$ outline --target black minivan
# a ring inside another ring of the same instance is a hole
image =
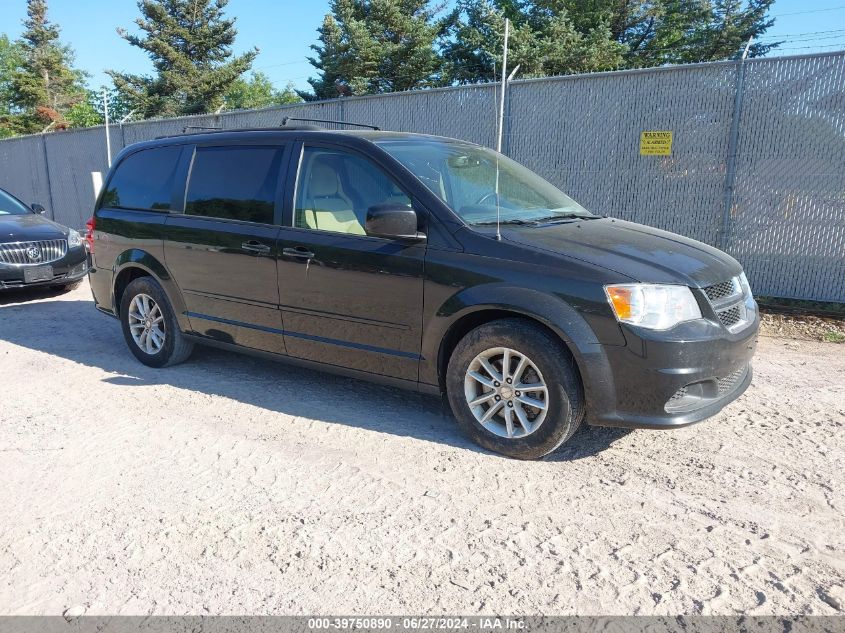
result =
[[[671,233],[590,213],[547,181],[502,154],[468,142],[435,136],[377,131],[341,131],[304,127],[186,134],[128,146],[114,162],[89,224],[90,281],[97,309],[119,318],[129,350],[145,365],[163,367],[185,361],[196,342],[250,352],[434,394],[446,394],[460,427],[483,447],[517,458],[540,458],[566,441],[584,420],[593,425],[663,429],[707,419],[743,393],[749,384],[759,322],[758,310],[741,265],[720,250]]]

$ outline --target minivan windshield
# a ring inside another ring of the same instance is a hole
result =
[[[32,211],[22,203],[4,191],[0,189],[0,216],[7,215],[24,215],[29,213]]]
[[[444,139],[382,139],[375,143],[406,167],[468,224],[473,225],[494,224],[498,217],[502,223],[513,223],[517,224],[595,216],[551,184],[527,168],[501,154],[487,148],[463,142]]]

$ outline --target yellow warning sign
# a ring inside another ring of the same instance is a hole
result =
[[[673,131],[642,131],[640,137],[640,154],[646,156],[666,156],[671,155],[673,138]]]

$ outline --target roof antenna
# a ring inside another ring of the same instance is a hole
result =
[[[499,160],[498,153],[501,153],[504,121],[504,114],[505,94],[508,77],[507,74],[507,62],[510,20],[506,18],[505,22],[503,56],[500,97],[499,104],[498,121],[497,140],[496,149],[497,153],[496,162],[496,172],[495,191],[497,212],[496,225],[496,240],[501,240],[500,223],[499,170]]]

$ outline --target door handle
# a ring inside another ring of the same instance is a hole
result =
[[[283,256],[289,257],[293,257],[310,260],[314,258],[315,254],[303,247],[294,247],[296,248],[286,247],[288,248],[283,248],[282,252]]]
[[[271,250],[270,246],[266,245],[254,240],[250,240],[250,241],[242,243],[241,248],[248,252],[257,254],[261,255],[265,255],[269,254]]]

